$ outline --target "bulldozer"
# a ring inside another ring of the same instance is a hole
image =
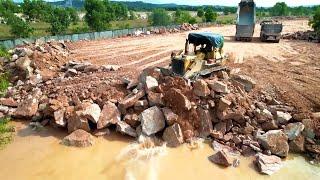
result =
[[[171,57],[171,68],[174,75],[182,76],[187,79],[191,79],[200,75],[205,75],[210,73],[214,71],[220,70],[220,69],[225,62],[225,56],[223,52],[224,41],[224,37],[222,35],[209,32],[202,32],[200,33],[190,33],[187,38],[185,44],[185,49],[180,51],[176,51],[172,52]],[[190,45],[194,46],[193,47],[191,52],[190,50]]]

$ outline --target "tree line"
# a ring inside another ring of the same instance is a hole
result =
[[[77,24],[79,20],[78,10],[68,7],[67,8],[55,6],[42,0],[23,0],[23,2],[18,5],[11,0],[0,0],[0,19],[10,26],[11,33],[16,37],[28,37],[32,34],[34,30],[29,24],[33,22],[46,22],[50,24],[50,28],[49,30],[53,35],[60,34],[65,34],[68,27],[72,24]],[[87,25],[85,31],[101,31],[109,29],[111,26],[111,21],[118,21],[136,18],[136,14],[125,5],[121,3],[113,2],[106,0],[85,0],[84,3],[83,9],[85,13],[84,19]],[[176,9],[174,13],[170,15],[167,9],[161,8],[154,9],[149,13],[148,18],[149,23],[154,26],[174,24],[190,23],[192,24],[196,23],[200,18],[202,22],[215,22],[218,16],[217,12],[223,12],[224,15],[232,14],[236,13],[237,9],[236,7],[225,7],[201,6],[194,9],[197,13],[197,17],[193,17],[185,8]],[[320,28],[320,7],[288,7],[285,3],[281,2],[282,3],[277,3],[271,8],[257,8],[257,16],[282,16],[295,15],[297,16],[314,15],[309,24],[318,32]]]
[[[29,25],[34,22],[45,22],[50,24],[50,33],[54,35],[67,33],[65,32],[71,24],[77,24],[79,21],[79,16],[76,8],[66,7],[67,8],[54,6],[53,5],[42,0],[23,0],[22,4],[17,4],[10,0],[0,0],[0,16],[3,22],[10,26],[10,33],[16,37],[30,37],[35,30]],[[126,6],[120,3],[110,2],[107,0],[85,0],[85,9],[87,12],[85,16],[86,21],[91,30],[98,31],[106,29],[110,26],[109,22],[111,21],[124,20],[128,18],[128,10]]]

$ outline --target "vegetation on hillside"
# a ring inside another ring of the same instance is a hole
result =
[[[171,17],[165,9],[154,9],[148,18],[149,23],[155,26],[163,26],[171,24],[172,20]]]
[[[309,23],[314,30],[318,33],[320,34],[320,7],[318,7],[314,14],[314,15],[310,21]]]
[[[4,117],[5,118],[0,118],[0,149],[1,149],[7,144],[12,141],[13,137],[13,135],[14,127],[10,125],[9,124],[10,118]]]
[[[220,24],[229,24],[234,23],[235,19],[234,15],[237,10],[236,3],[234,7],[214,6],[184,6],[173,4],[165,4],[159,5],[140,2],[117,2],[105,0],[73,0],[72,4],[77,8],[64,7],[63,1],[59,2],[48,3],[43,0],[24,0],[18,5],[11,0],[0,0],[0,21],[3,21],[0,25],[0,39],[5,39],[23,37],[41,36],[63,34],[79,33],[114,29],[129,28],[151,25],[162,25],[188,23],[211,22],[216,22]],[[262,18],[270,16],[313,16],[317,7],[289,7],[284,3],[277,3],[274,7],[270,8],[257,7],[257,14],[258,18]],[[149,20],[141,18],[141,14],[134,10],[146,10],[152,12],[147,12]],[[80,21],[79,15],[85,12],[85,17]],[[196,12],[197,16],[193,17],[191,11]],[[309,22],[316,28],[317,23]]]

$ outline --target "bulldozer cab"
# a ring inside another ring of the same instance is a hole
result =
[[[209,32],[204,32],[200,33],[191,33],[188,35],[188,39],[186,39],[184,54],[183,51],[176,53],[172,53],[171,57],[171,61],[172,71],[176,74],[180,75],[186,78],[190,78],[196,73],[208,68],[222,64],[224,57],[223,52],[224,38],[222,35]],[[190,45],[194,46],[191,47],[192,51],[190,49]]]

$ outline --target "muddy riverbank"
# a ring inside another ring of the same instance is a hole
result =
[[[190,179],[210,179],[213,177],[221,179],[284,179],[288,177],[292,180],[297,179],[320,179],[320,174],[319,167],[311,165],[301,156],[291,154],[284,162],[284,167],[271,176],[262,175],[255,171],[251,158],[240,157],[240,166],[237,168],[222,168],[208,161],[207,157],[214,152],[208,144],[202,143],[199,148],[191,150],[186,144],[176,148],[169,148],[163,147],[156,149],[142,149],[135,151],[127,151],[135,147],[134,140],[112,133],[106,138],[96,138],[94,146],[87,148],[77,148],[67,147],[60,144],[61,139],[66,135],[66,133],[49,128],[38,131],[34,131],[23,122],[12,122],[17,128],[17,132],[13,142],[0,152],[0,179],[8,179],[12,180],[19,179],[70,179],[110,179],[182,179],[186,180]]]

